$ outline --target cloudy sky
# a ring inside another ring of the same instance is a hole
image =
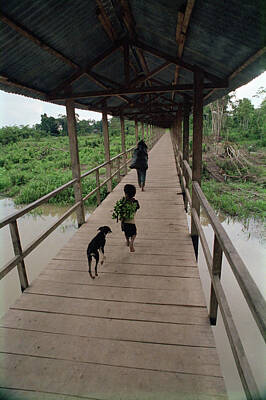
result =
[[[0,90],[0,127],[16,125],[27,125],[31,126],[37,123],[40,123],[41,118],[41,114],[46,113],[47,115],[56,117],[60,114],[66,114],[65,107],[56,105],[33,99],[18,95],[6,93]],[[255,107],[259,106],[260,102],[261,101],[252,97],[260,87],[266,88],[266,72],[265,72],[252,81],[236,90],[236,98],[238,99],[246,97],[251,100]],[[101,114],[99,113],[81,110],[77,110],[80,119],[90,119],[101,120]]]

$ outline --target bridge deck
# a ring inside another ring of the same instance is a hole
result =
[[[136,183],[136,172],[132,170],[94,212],[90,218],[50,263],[1,320],[0,324],[1,378],[2,393],[15,395],[17,399],[43,400],[98,399],[161,399],[210,400],[227,398],[213,336],[208,320],[206,306],[188,228],[169,135],[165,135],[150,153],[146,192],[142,193],[138,190],[136,195],[141,207],[137,214],[136,222],[138,230],[135,253],[129,253],[120,229],[120,225],[111,219],[111,211],[116,200],[122,197],[124,183]],[[110,225],[113,231],[107,238],[106,253],[107,259],[97,279],[91,280],[87,272],[86,250],[87,244],[100,225]]]

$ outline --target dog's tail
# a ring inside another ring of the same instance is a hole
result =
[[[89,268],[88,272],[89,272],[91,278],[94,279],[96,278],[92,275],[91,269],[92,255],[87,251],[88,264]]]

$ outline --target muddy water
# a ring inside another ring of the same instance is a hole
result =
[[[266,398],[266,349],[262,338],[237,283],[230,266],[224,256],[222,267],[222,274],[221,279],[232,314],[254,376],[256,377],[256,382],[261,392],[262,398]],[[247,267],[251,275],[264,297],[266,297],[265,272],[266,268],[266,237],[262,224],[256,222],[252,219],[245,223],[237,221],[219,214],[219,219]],[[212,328],[214,333],[222,370],[225,380],[230,400],[242,400],[246,398],[243,391],[222,320],[221,314],[218,312],[217,326]],[[210,291],[210,280],[202,249],[200,245],[198,263],[202,283],[207,305],[209,305]],[[206,218],[201,215],[201,221],[211,252],[213,248],[213,231]],[[188,217],[188,222],[190,227],[190,217]]]
[[[73,213],[28,256],[24,259],[27,271],[29,282],[33,281],[52,258],[56,255],[59,250],[73,235],[77,229],[76,213]],[[48,204],[46,204],[37,208],[32,212],[18,219],[18,227],[22,243],[22,247],[26,246],[30,243],[55,222],[67,211],[67,207],[60,207]],[[0,282],[0,316],[4,314],[8,309],[21,294],[17,270],[15,268],[5,276]],[[9,225],[0,230],[0,268],[14,256],[12,244],[9,231]],[[0,198],[0,220],[18,210],[20,207],[14,205],[12,199]],[[86,218],[88,217],[93,209],[86,209]]]
[[[236,325],[240,334],[241,338],[258,385],[262,392],[266,393],[266,353],[265,346],[239,288],[230,267],[227,262],[223,259],[222,281]],[[220,213],[219,219],[247,266],[252,276],[262,293],[266,296],[265,274],[266,256],[266,239],[263,235],[263,230],[261,225],[252,220],[245,224],[225,217]],[[30,283],[35,279],[48,262],[71,237],[78,228],[74,213],[25,259],[26,266]],[[230,400],[241,400],[245,399],[226,335],[220,314],[219,313],[217,326],[213,328],[222,369],[225,379]],[[25,246],[54,222],[65,212],[67,208],[48,205],[39,207],[33,214],[28,214],[18,220],[19,231],[23,240],[21,245]],[[3,315],[21,293],[16,268],[0,281],[0,316]],[[8,226],[0,230],[0,267],[14,256]],[[209,304],[210,281],[201,246],[199,252],[199,269],[207,304]],[[0,219],[14,212],[17,208],[11,199],[0,199]],[[213,232],[204,215],[201,220],[210,248],[213,246]],[[87,217],[92,210],[87,210],[86,215]],[[188,222],[190,227],[190,219]]]

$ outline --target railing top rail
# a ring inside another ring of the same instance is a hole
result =
[[[265,341],[266,339],[266,302],[263,297],[245,265],[223,227],[220,223],[214,211],[209,204],[198,182],[193,181],[192,185],[199,200],[203,208],[209,219],[212,226],[223,251],[226,256],[229,263],[242,291],[259,329]]]
[[[10,223],[21,217],[45,202],[59,193],[63,190],[70,186],[77,181],[77,177],[51,192],[47,194],[39,199],[31,203],[24,208],[8,216],[2,220],[0,222],[0,228],[1,228]],[[136,146],[132,146],[132,147],[110,159],[110,161],[107,161],[101,164],[81,175],[81,179],[89,175],[99,169],[105,166],[109,163],[129,152],[133,150]]]
[[[112,162],[116,159],[133,150],[136,146],[133,146],[124,152],[119,153],[119,154],[112,158],[110,160],[103,163],[97,166],[81,175],[81,179],[83,178],[104,167],[111,162]]]
[[[31,203],[22,209],[8,216],[0,221],[0,228],[1,228],[10,223],[21,217],[45,202],[59,193],[63,190],[70,186],[77,181],[77,177],[51,192],[47,194],[39,199]]]
[[[192,172],[191,167],[190,167],[188,162],[185,160],[183,160],[183,164],[186,169],[189,176],[189,179],[192,180]]]

